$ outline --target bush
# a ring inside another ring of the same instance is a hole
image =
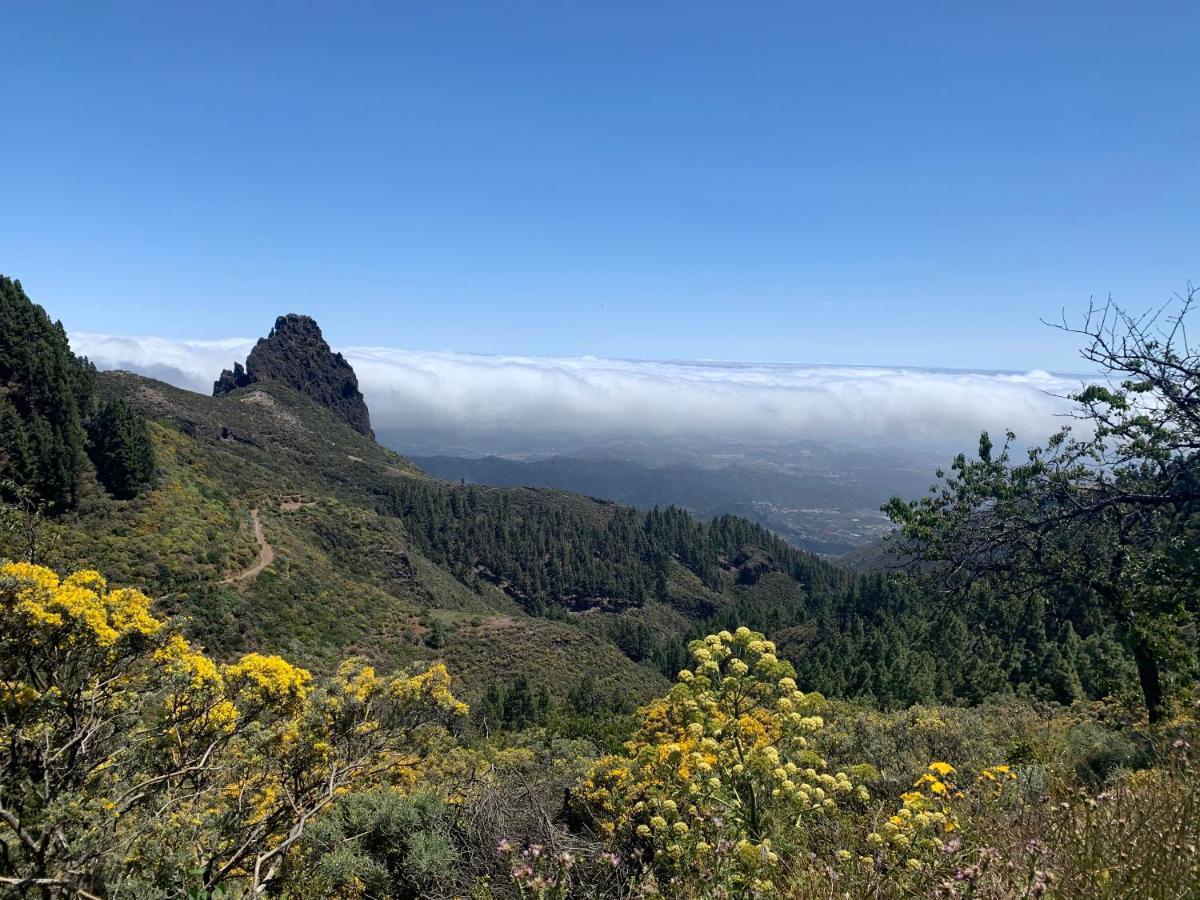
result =
[[[844,772],[828,772],[817,741],[825,723],[819,714],[824,698],[798,691],[791,665],[776,658],[774,645],[760,634],[741,628],[693,642],[689,648],[695,669],[682,671],[670,694],[638,711],[639,726],[623,755],[604,757],[580,787],[576,801],[622,857],[648,855],[654,877],[677,892],[701,884],[734,892],[765,890],[778,876],[782,854],[796,853],[803,846],[806,828],[847,804],[865,803],[868,793]]]
[[[1083,722],[1071,728],[1066,735],[1067,750],[1076,775],[1080,780],[1090,784],[1101,784],[1116,772],[1123,769],[1130,770],[1145,767],[1150,761],[1149,748],[1129,732],[1118,731],[1094,722]]]
[[[220,665],[189,644],[171,625],[151,614],[149,598],[137,590],[111,589],[98,573],[82,570],[61,581],[51,570],[27,563],[0,563],[0,794],[4,816],[0,884],[41,885],[65,894],[156,896],[187,890],[207,897],[234,885],[260,892],[277,884],[289,852],[313,820],[359,784],[412,784],[414,771],[446,737],[445,724],[467,711],[449,692],[449,675],[441,665],[411,676],[380,677],[361,660],[345,662],[335,677],[321,682],[279,657],[250,653],[234,664]]]

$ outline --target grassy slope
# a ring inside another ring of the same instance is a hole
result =
[[[484,583],[472,590],[424,556],[409,541],[403,521],[375,512],[376,493],[398,478],[425,478],[411,463],[354,432],[321,407],[283,386],[261,385],[212,399],[125,372],[101,375],[101,391],[126,397],[150,417],[161,479],[153,491],[131,502],[114,501],[91,484],[78,511],[53,526],[56,563],[62,567],[93,566],[116,582],[141,586],[158,598],[163,611],[187,617],[192,636],[224,658],[253,649],[277,651],[315,668],[326,670],[347,654],[364,654],[387,667],[443,657],[462,682],[459,690],[468,695],[482,691],[490,677],[509,678],[521,672],[561,697],[589,672],[616,692],[643,698],[662,691],[666,683],[660,674],[632,662],[600,636],[567,623],[531,617],[500,590]],[[249,512],[259,508],[266,537],[276,553],[273,563],[258,577],[234,584],[221,580],[252,565],[258,555]],[[521,507],[538,508],[585,504],[589,516],[605,517],[604,506],[555,491],[520,492]],[[445,644],[436,650],[427,645],[433,617],[439,620]],[[282,499],[302,499],[304,506],[283,505]]]

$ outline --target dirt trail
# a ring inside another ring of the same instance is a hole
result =
[[[273,547],[266,540],[258,509],[254,508],[250,511],[254,529],[254,535],[260,549],[258,561],[250,567],[236,574],[223,579],[217,583],[224,584],[232,583],[256,577],[274,561],[275,555]]]

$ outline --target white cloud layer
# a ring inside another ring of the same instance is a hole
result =
[[[231,338],[210,341],[169,339],[154,337],[126,337],[87,332],[72,332],[69,336],[72,349],[78,355],[87,356],[99,369],[121,369],[144,374],[182,388],[209,394],[222,369],[231,368],[234,361],[243,361],[255,343],[255,339]]]
[[[484,355],[359,347],[342,349],[358,374],[376,430],[443,429],[462,431],[573,435],[581,437],[691,435],[789,440],[801,438],[942,445],[970,440],[983,428],[997,433],[1011,427],[1020,436],[1038,442],[1059,427],[1066,404],[1054,396],[1077,388],[1078,380],[1035,371],[1022,374],[873,367],[630,361],[584,357],[570,358]],[[122,368],[148,374],[179,386],[208,393],[219,371],[246,356],[253,340],[187,341],[147,337],[121,337],[81,332],[70,335],[75,352],[89,356],[100,368]]]

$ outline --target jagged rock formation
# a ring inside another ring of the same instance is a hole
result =
[[[278,317],[269,335],[259,340],[247,358],[245,367],[236,362],[232,371],[224,370],[214,385],[214,397],[257,382],[274,381],[285,384],[334,411],[357,431],[373,439],[368,410],[362,395],[353,369],[340,353],[332,352],[315,320],[308,316],[290,314]]]
[[[247,374],[241,363],[235,361],[233,370],[223,370],[218,379],[214,384],[214,396],[219,396],[253,383],[256,379]]]

